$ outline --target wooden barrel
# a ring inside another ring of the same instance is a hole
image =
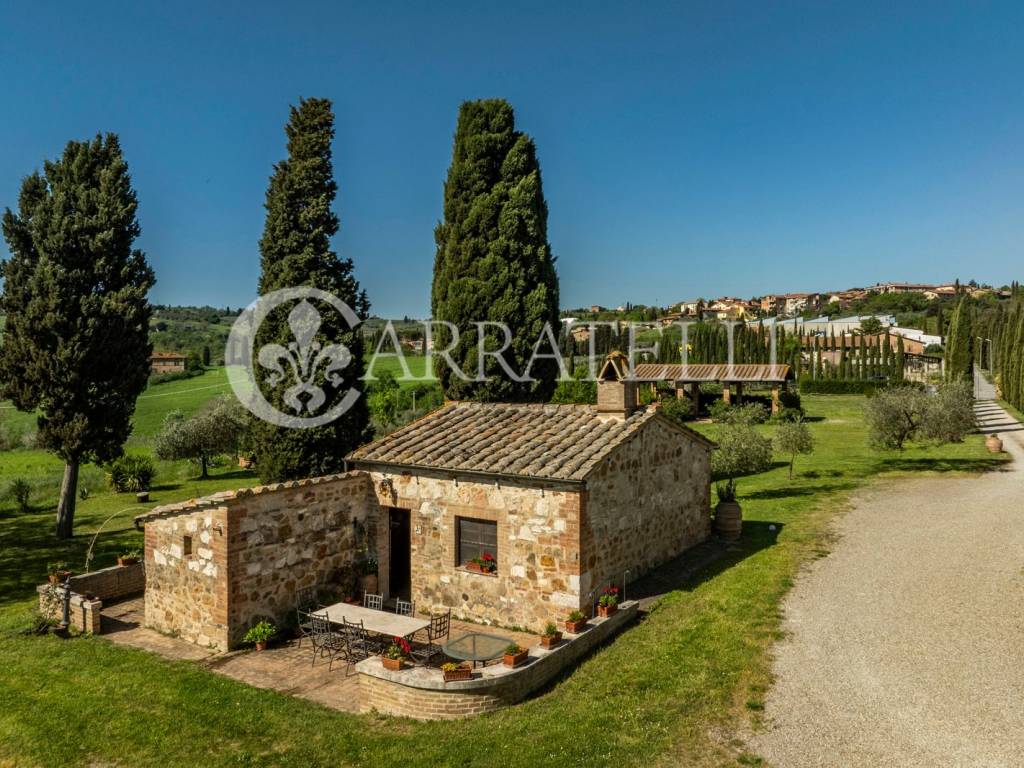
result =
[[[715,523],[715,531],[723,540],[732,541],[740,537],[742,530],[742,511],[740,505],[736,502],[721,502],[716,506]]]
[[[993,453],[998,453],[1002,451],[1003,443],[1001,439],[995,434],[987,436],[985,443],[988,450]]]

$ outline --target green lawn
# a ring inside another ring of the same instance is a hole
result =
[[[379,357],[371,367],[368,358],[368,368],[367,373],[376,376],[380,376],[386,371],[390,371],[399,381],[402,386],[412,386],[418,383],[432,383],[436,381],[433,371],[429,372],[429,377],[419,382],[414,381],[406,382],[401,381],[404,372],[398,359],[393,357]],[[420,355],[406,354],[404,358],[412,376],[419,379],[425,376],[427,357]]]
[[[738,482],[746,520],[744,537],[734,552],[661,601],[648,618],[585,661],[576,671],[542,695],[506,711],[467,721],[428,723],[338,713],[301,700],[250,687],[193,666],[118,647],[96,637],[68,641],[17,634],[46,562],[64,553],[75,564],[101,513],[84,505],[74,543],[58,547],[49,537],[50,514],[0,517],[0,733],[0,766],[7,757],[14,765],[253,766],[367,765],[515,767],[601,765],[755,765],[730,742],[759,713],[770,681],[768,648],[779,632],[779,603],[803,563],[828,551],[828,523],[854,488],[883,473],[979,471],[1001,461],[986,452],[978,435],[959,445],[910,448],[902,454],[869,450],[860,413],[863,399],[855,396],[805,396],[804,400],[818,444],[815,454],[797,459],[797,477],[791,482],[781,459],[770,471]],[[126,530],[110,540],[120,545],[140,539]],[[209,488],[237,479],[222,476],[210,481]],[[193,493],[193,488],[182,485],[167,496]]]

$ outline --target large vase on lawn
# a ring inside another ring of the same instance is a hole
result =
[[[715,531],[720,538],[726,541],[733,541],[739,539],[742,531],[742,510],[740,504],[735,501],[720,501],[716,507],[715,520]]]

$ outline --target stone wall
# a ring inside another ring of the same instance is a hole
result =
[[[710,536],[710,449],[685,434],[665,419],[660,417],[651,421],[595,468],[587,480],[587,497],[581,548],[584,563],[580,577],[580,588],[585,599],[592,592],[595,601],[605,585],[621,584],[626,570],[630,571],[629,580],[633,580]]]
[[[230,644],[238,643],[250,625],[265,616],[278,623],[289,618],[296,605],[296,591],[317,585],[337,584],[341,568],[352,564],[365,540],[361,533],[357,542],[353,521],[357,521],[361,530],[375,530],[377,509],[370,490],[368,477],[362,472],[273,487],[275,492],[262,492],[241,499],[229,506],[228,569],[230,584],[229,602]],[[372,535],[369,549],[375,548]]]
[[[146,623],[151,627],[221,651],[237,646],[250,625],[265,617],[281,624],[295,609],[296,591],[305,587],[336,583],[339,569],[353,562],[356,550],[353,521],[359,521],[362,530],[375,530],[376,509],[365,473],[349,473],[221,493],[206,498],[160,508],[144,516],[146,548]],[[186,536],[192,551],[187,551]]]
[[[227,580],[227,544],[228,510],[226,506],[201,506],[197,509],[167,517],[150,519],[145,526],[145,564],[147,576],[145,599],[145,621],[148,626],[205,647],[227,650],[229,646]],[[187,551],[186,538],[190,542],[191,552]]]
[[[490,712],[519,702],[577,663],[589,653],[633,622],[637,616],[638,602],[628,602],[609,619],[592,619],[587,630],[578,635],[567,635],[567,641],[551,650],[535,647],[530,649],[530,659],[523,666],[511,669],[499,664],[477,668],[472,680],[446,682],[436,669],[417,668],[394,672],[383,669],[378,658],[367,659],[358,664],[360,709],[364,712],[374,711],[386,714],[426,720],[455,719]]]
[[[371,473],[374,491],[382,508],[379,553],[382,589],[388,594],[387,509],[390,505],[410,510],[411,566],[411,596],[420,612],[451,610],[456,617],[488,623],[537,629],[581,606],[579,586],[581,487],[512,484],[504,480],[459,479],[425,472],[416,475]],[[497,521],[497,571],[495,576],[468,571],[457,562],[457,517]]]

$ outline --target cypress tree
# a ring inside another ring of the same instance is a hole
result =
[[[334,135],[334,118],[330,100],[311,98],[292,108],[286,129],[288,157],[276,164],[270,178],[265,203],[266,215],[264,232],[259,244],[262,270],[258,286],[260,295],[288,287],[312,287],[328,292],[347,304],[361,319],[367,316],[370,305],[354,276],[352,260],[340,258],[331,248],[331,239],[338,229],[338,217],[331,211],[337,189],[333,174],[331,145]],[[326,425],[301,429],[287,428],[257,419],[254,425],[254,442],[260,476],[265,482],[328,474],[343,470],[345,454],[369,438],[369,417],[365,395],[361,397],[341,417]],[[284,414],[308,417],[324,413],[336,405],[350,388],[360,389],[365,366],[363,334],[350,326],[330,305],[312,299],[308,303],[319,312],[320,324],[312,340],[322,344],[343,344],[351,354],[351,362],[333,374],[341,380],[327,381],[325,365],[315,371],[312,381],[327,397],[315,413],[301,412],[283,400],[286,389],[297,382],[286,377],[274,383],[264,380],[259,384],[268,402]],[[272,311],[256,333],[256,348],[272,342],[286,346],[297,341],[288,314],[299,305],[298,300]]]
[[[432,288],[433,318],[455,324],[460,337],[451,357],[468,377],[479,375],[477,321],[503,322],[511,330],[512,340],[503,357],[514,372],[523,376],[546,323],[554,330],[558,325],[559,289],[554,260],[547,238],[547,206],[543,194],[540,168],[533,139],[515,128],[513,108],[503,99],[464,102],[459,111],[451,162],[444,188],[444,219],[435,229],[436,252]],[[547,401],[553,392],[560,371],[555,360],[540,358],[528,372],[534,381],[518,382],[511,379],[494,357],[487,357],[483,369],[487,381],[462,381],[440,356],[436,358],[436,371],[447,398],[492,401]],[[505,337],[495,328],[485,332],[487,350],[501,349]],[[440,331],[436,344],[445,349],[451,342],[446,331]],[[541,354],[551,352],[542,344]]]
[[[903,380],[904,376],[905,360],[905,351],[903,337],[901,336],[897,336],[897,344],[895,356],[895,368],[894,375],[897,380]]]
[[[952,380],[964,377],[970,377],[972,369],[973,330],[971,326],[970,308],[967,303],[967,297],[962,297],[958,302],[951,316],[945,350],[945,375],[947,380]]]
[[[59,160],[45,163],[44,171],[23,179],[17,215],[7,208],[1,225],[12,255],[0,269],[4,282],[0,311],[7,318],[0,348],[0,397],[9,398],[20,411],[36,412],[40,442],[65,462],[55,533],[60,540],[72,537],[78,476],[81,462],[104,462],[119,456],[130,431],[137,395],[145,388],[150,368],[148,331],[151,309],[146,297],[155,280],[144,254],[132,246],[140,231],[136,216],[137,200],[117,136],[110,134],[87,142],[69,142]]]

